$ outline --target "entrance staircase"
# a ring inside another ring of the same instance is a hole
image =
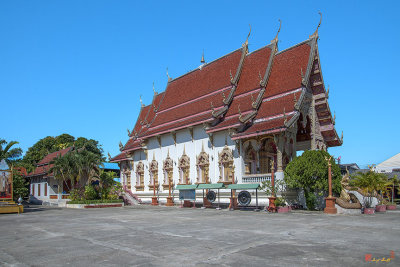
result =
[[[140,205],[142,201],[134,194],[125,186],[123,187],[124,191],[122,192],[122,196],[125,205]]]

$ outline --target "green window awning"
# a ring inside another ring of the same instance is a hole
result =
[[[225,188],[225,187],[223,183],[216,183],[212,184],[199,184],[197,188],[198,189],[221,189]]]
[[[260,184],[256,183],[258,184],[230,184],[228,185],[228,189],[237,190],[255,189],[259,189],[260,185]]]
[[[188,184],[189,185],[177,185],[175,189],[180,190],[191,190],[196,189],[198,185],[196,184],[192,185]]]

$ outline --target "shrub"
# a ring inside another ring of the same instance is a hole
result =
[[[85,186],[85,189],[84,196],[86,200],[93,200],[98,199],[98,193],[93,186],[89,185]]]
[[[122,199],[108,200],[102,199],[104,200],[99,199],[97,200],[72,200],[67,202],[67,204],[91,204],[108,203],[120,203],[124,201]]]

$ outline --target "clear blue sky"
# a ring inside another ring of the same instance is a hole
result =
[[[250,52],[269,43],[275,36],[278,26],[278,19],[282,20],[279,45],[280,51],[306,39],[314,32],[319,20],[318,10],[324,14],[320,32],[319,48],[325,84],[330,86],[330,109],[336,112],[336,127],[339,134],[344,130],[344,146],[328,150],[336,156],[341,155],[343,162],[355,162],[363,165],[380,162],[400,151],[399,135],[400,131],[399,115],[400,89],[398,84],[400,36],[399,1],[237,1],[77,1],[2,1],[0,3],[0,68],[1,116],[0,137],[10,140],[17,140],[24,151],[44,136],[54,136],[64,133],[96,139],[103,145],[104,151],[115,155],[119,152],[118,143],[127,141],[127,128],[132,129],[140,109],[139,94],[143,96],[144,103],[149,104],[152,98],[152,84],[154,80],[157,91],[164,91],[167,82],[166,67],[172,77],[177,77],[199,66],[203,48],[206,61],[211,61],[240,47],[246,37],[251,23],[252,32],[249,42]]]

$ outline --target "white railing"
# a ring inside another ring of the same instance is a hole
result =
[[[271,179],[271,174],[269,173],[265,174],[257,174],[243,175],[242,180],[243,183],[260,183],[266,181],[270,181]]]

